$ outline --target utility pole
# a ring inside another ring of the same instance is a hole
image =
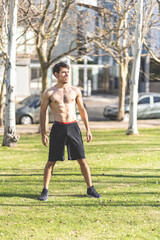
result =
[[[138,0],[137,5],[137,19],[135,36],[134,53],[134,57],[132,70],[131,79],[131,85],[130,100],[130,104],[129,123],[127,133],[129,135],[134,134],[138,134],[137,121],[137,113],[138,93],[138,87],[140,68],[141,57],[142,41],[142,32],[143,12],[143,0]]]

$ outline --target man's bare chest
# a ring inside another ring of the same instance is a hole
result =
[[[76,95],[75,91],[71,90],[67,90],[63,89],[64,90],[58,90],[53,93],[50,98],[53,103],[58,104],[68,104],[75,103],[76,99]]]

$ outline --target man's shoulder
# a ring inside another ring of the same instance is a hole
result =
[[[50,98],[51,94],[52,96],[53,94],[54,93],[56,89],[55,85],[50,88],[46,89],[43,93],[43,97],[48,98]]]
[[[79,87],[71,86],[72,90],[76,92],[78,94],[82,93],[81,92],[80,88]]]
[[[49,95],[54,94],[52,93],[56,90],[56,86],[55,85],[49,88],[44,91],[45,94]]]

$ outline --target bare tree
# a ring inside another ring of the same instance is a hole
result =
[[[6,85],[6,97],[5,118],[5,124],[3,142],[2,146],[7,146],[11,147],[16,145],[18,140],[18,137],[16,133],[15,114],[15,71],[16,51],[16,39],[17,19],[17,12],[18,0],[10,0],[9,3],[10,7],[9,16],[9,21],[8,42],[7,64],[6,81],[5,80]]]
[[[134,38],[133,31],[134,33],[135,13],[134,9],[135,7],[135,2],[131,0],[127,0],[121,1],[117,0],[112,3],[112,9],[109,10],[105,8],[101,16],[103,21],[103,26],[102,30],[106,32],[106,34],[110,31],[112,32],[109,37],[101,38],[101,41],[95,43],[105,51],[110,55],[111,55],[116,62],[119,66],[119,105],[118,120],[124,120],[124,109],[125,95],[127,83],[128,69],[129,63],[132,59],[132,56],[130,54]]]
[[[138,94],[138,85],[139,81],[140,65],[140,57],[142,45],[142,42],[146,47],[148,51],[154,59],[158,62],[160,62],[158,58],[152,53],[151,49],[149,49],[144,38],[143,42],[142,40],[142,32],[144,37],[145,37],[145,35],[148,42],[151,40],[143,32],[147,32],[152,31],[152,26],[157,30],[159,26],[159,20],[156,15],[157,4],[156,0],[153,4],[152,12],[154,13],[155,17],[152,14],[152,18],[146,20],[147,24],[144,24],[143,31],[142,31],[143,11],[143,4],[144,4],[143,0],[139,0],[137,6],[137,19],[136,36],[135,40],[134,57],[133,65],[132,70],[131,82],[130,103],[129,126],[128,124],[128,127],[127,134],[136,134],[138,133],[137,122],[137,114]],[[151,48],[155,48],[154,43],[155,42],[156,44],[158,39],[159,42],[159,38],[154,40],[153,36],[151,39],[152,43],[152,46],[150,43]]]
[[[88,42],[91,41],[89,37],[87,37],[81,41],[82,40],[77,40],[77,34],[75,34],[75,38],[65,51],[57,56],[54,55],[54,51],[58,43],[59,38],[61,33],[62,27],[66,27],[65,22],[67,18],[68,13],[70,9],[74,4],[75,0],[68,0],[62,1],[56,0],[52,1],[48,0],[44,1],[26,0],[23,3],[23,7],[21,4],[20,9],[24,17],[24,23],[30,26],[34,32],[36,41],[36,47],[37,53],[41,68],[42,84],[42,93],[48,86],[47,73],[52,64],[64,56],[68,55]],[[76,19],[72,19],[72,23],[77,21]],[[72,34],[72,30],[70,27],[70,34]],[[67,47],[67,42],[66,45]]]
[[[104,36],[105,32],[107,37],[102,37],[99,41],[95,41],[96,45],[101,48],[114,58],[114,60],[118,63],[119,67],[119,107],[118,120],[124,120],[124,109],[126,89],[127,83],[129,64],[133,59],[133,45],[135,38],[135,31],[136,11],[136,7],[137,1],[133,0],[126,0],[122,1],[116,0],[112,3],[111,9],[107,9],[103,5],[103,11],[101,11],[101,16],[103,23],[103,28],[99,30]],[[157,19],[153,17],[154,13],[155,4],[155,0],[149,0],[144,6],[144,21],[143,22],[142,43],[144,38],[148,33],[150,29],[157,21]],[[108,33],[110,30],[111,34],[109,36]]]
[[[69,55],[86,44],[92,41],[92,38],[87,35],[82,39],[78,38],[76,22],[77,22],[77,18],[76,5],[75,0],[65,0],[61,1],[57,0],[52,1],[48,0],[45,1],[41,0],[25,0],[20,4],[21,18],[24,20],[20,22],[33,30],[35,37],[36,50],[41,69],[42,87],[42,94],[48,87],[48,70],[52,65],[52,64],[60,59],[65,56]],[[55,54],[57,45],[58,45],[60,36],[64,41],[64,46],[62,45],[63,50],[61,53]],[[48,129],[48,114],[46,114],[46,129]],[[68,36],[70,36],[70,39],[65,40],[66,35],[65,35],[68,30]]]
[[[1,13],[0,18],[0,60],[1,74],[0,93],[0,125],[2,128],[4,121],[4,110],[5,86],[7,66],[8,50],[8,39],[9,30],[8,32],[9,20],[9,1],[7,0],[3,0],[1,1],[0,2],[0,9]],[[22,45],[26,44],[26,41],[28,40],[29,41],[31,39],[27,39],[25,38],[26,40],[22,42],[23,41],[18,42],[18,40],[24,36],[26,34],[27,28],[25,28],[23,32],[22,30],[21,33],[16,32],[17,37],[16,42],[17,48]]]
[[[131,82],[130,102],[130,106],[129,121],[127,133],[129,135],[134,134],[138,134],[137,121],[137,112],[138,94],[138,86],[139,80],[140,66],[141,58],[142,40],[142,29],[143,11],[143,0],[139,0],[137,6],[137,19],[135,36],[134,53],[134,57],[132,69]]]

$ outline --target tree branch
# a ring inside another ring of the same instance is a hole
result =
[[[41,33],[44,37],[44,24],[46,19],[46,15],[47,15],[50,4],[50,0],[47,0],[45,8],[43,12],[39,27]]]
[[[55,0],[55,4],[54,13],[52,19],[50,21],[48,28],[48,32],[51,32],[51,28],[54,26],[58,15],[59,5],[59,0]]]
[[[160,63],[160,59],[155,56],[155,55],[147,45],[144,39],[144,45],[149,53],[152,57],[157,63]]]
[[[48,52],[48,56],[47,58],[48,62],[50,62],[53,48],[57,45],[57,40],[58,42],[59,35],[64,19],[65,18],[69,8],[72,3],[71,0],[68,0],[68,3],[67,1],[66,5],[61,14],[58,21],[58,25],[56,30],[54,39],[50,47]]]

